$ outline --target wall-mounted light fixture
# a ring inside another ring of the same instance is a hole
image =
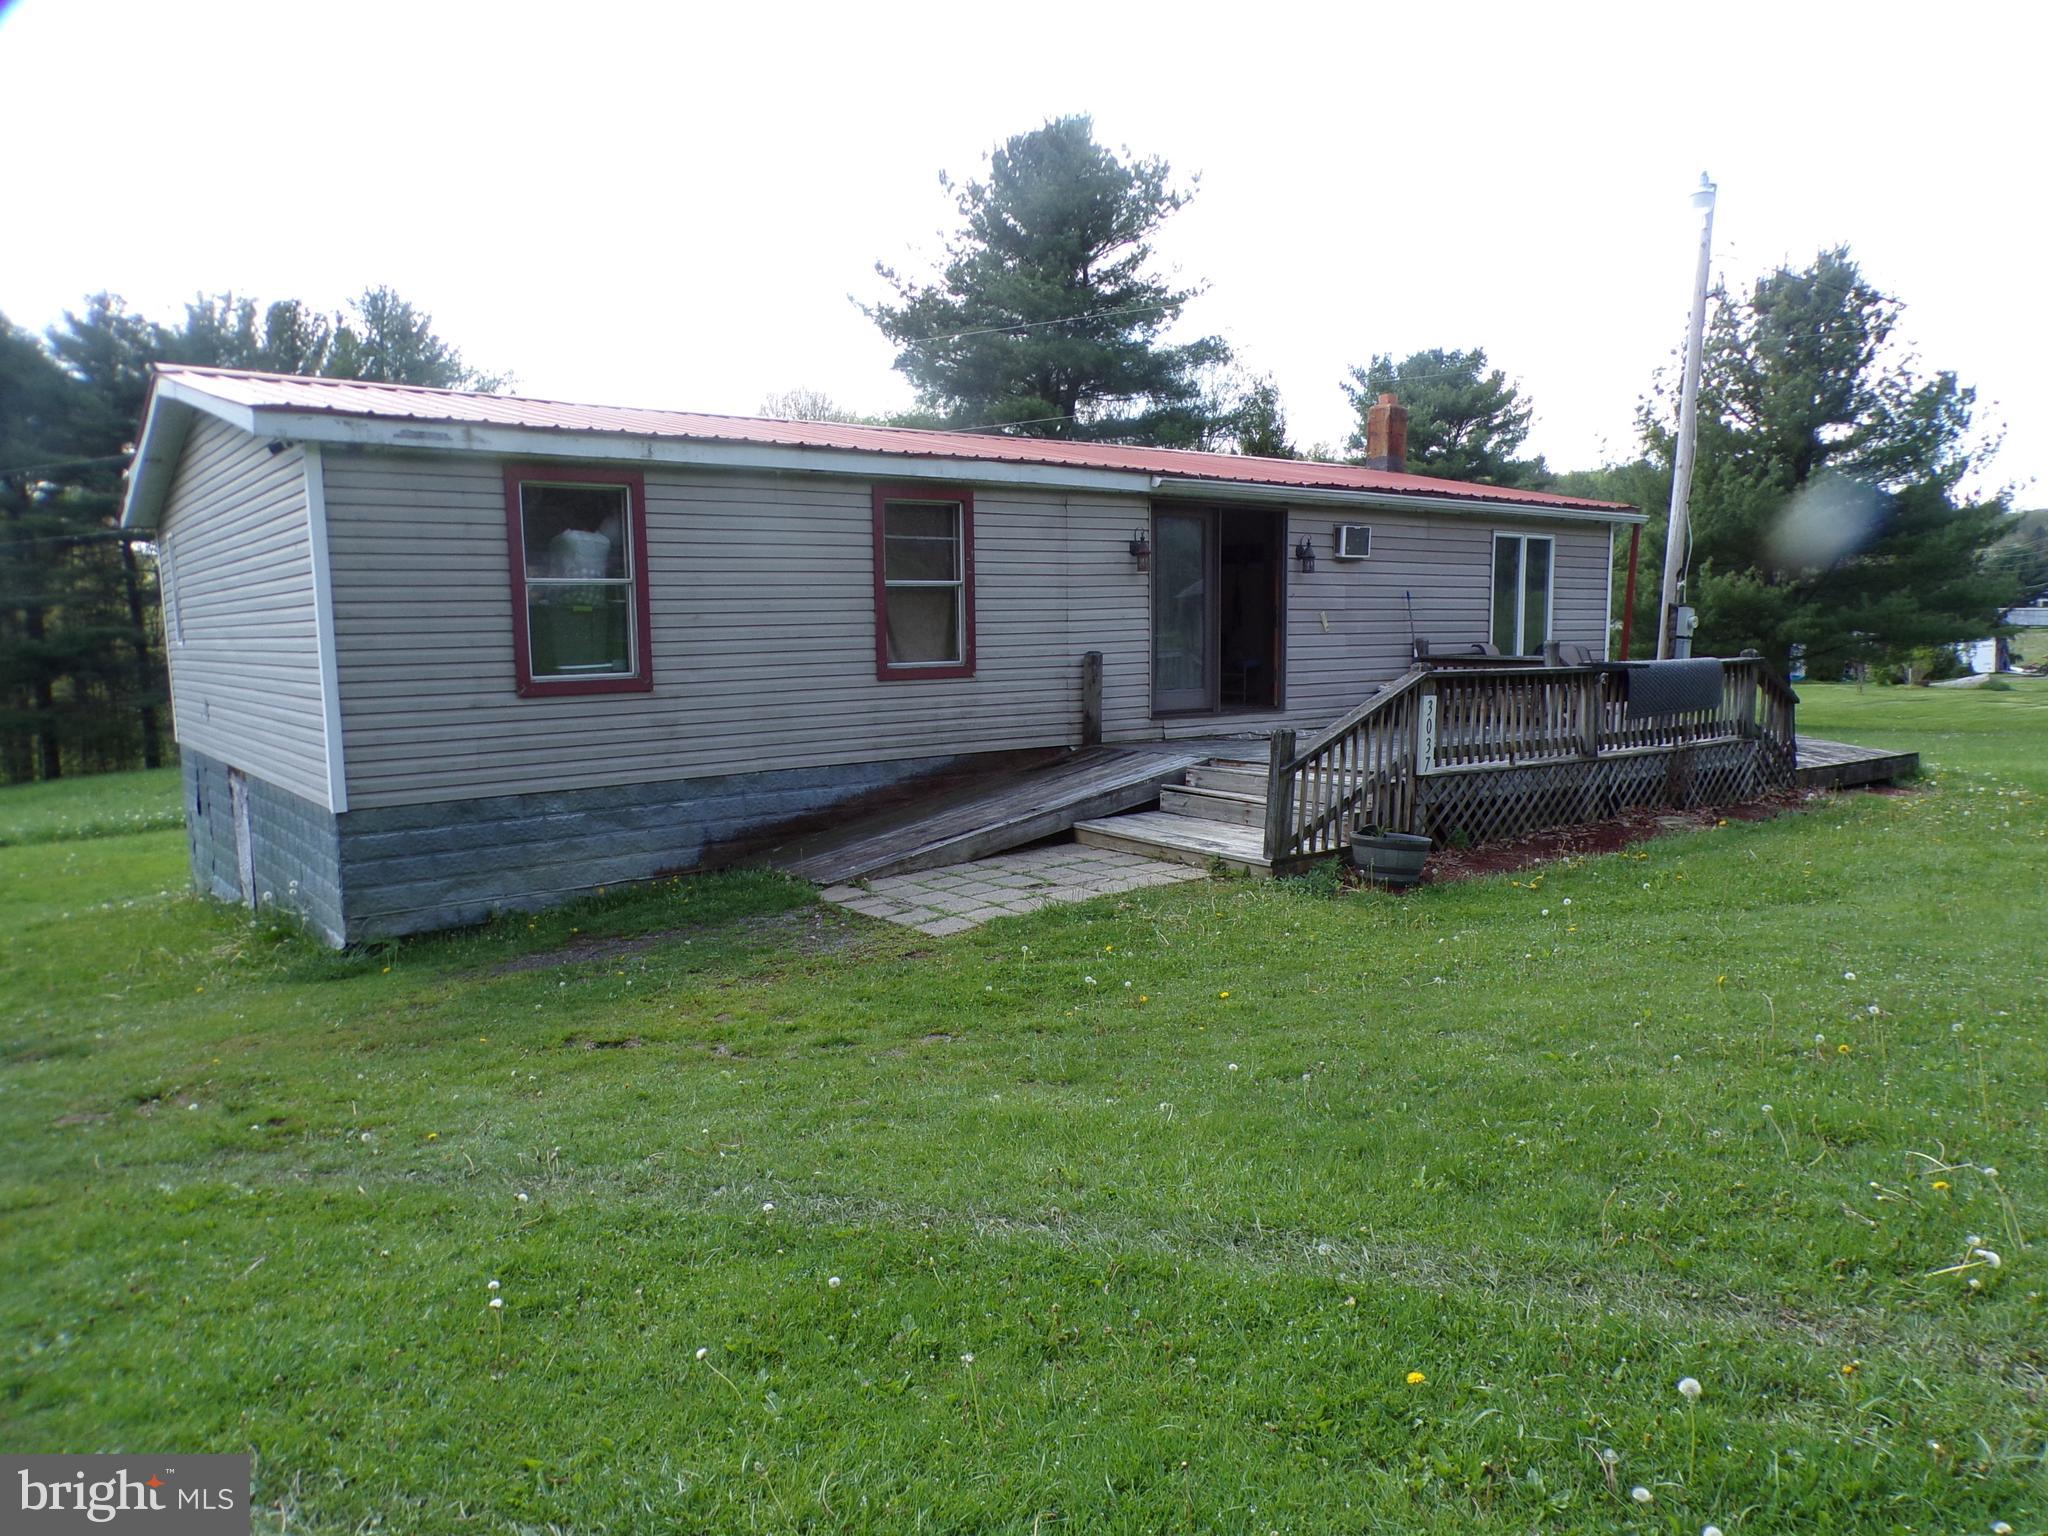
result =
[[[1316,557],[1312,539],[1305,535],[1297,544],[1294,550],[1294,555],[1300,563],[1300,567],[1303,573],[1313,573],[1316,563]]]
[[[1139,573],[1148,572],[1152,549],[1146,529],[1135,530],[1128,546],[1129,552]]]

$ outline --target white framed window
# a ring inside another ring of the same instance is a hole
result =
[[[1554,539],[1548,535],[1495,533],[1493,539],[1492,605],[1490,634],[1493,645],[1503,656],[1537,656],[1551,637],[1554,582]]]

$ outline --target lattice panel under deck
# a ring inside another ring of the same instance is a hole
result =
[[[1504,840],[1556,827],[1594,821],[1634,808],[1686,809],[1747,801],[1790,781],[1790,770],[1768,742],[1742,741],[1675,749],[1667,752],[1425,776],[1417,798],[1417,829],[1440,843],[1457,840],[1472,844]]]

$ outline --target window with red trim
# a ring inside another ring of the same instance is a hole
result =
[[[650,605],[646,570],[644,482],[636,472],[531,465],[507,467],[505,474],[517,690],[524,695],[579,694],[651,689]]]
[[[877,677],[883,680],[973,676],[975,635],[972,492],[924,486],[877,486],[873,493],[874,574]]]

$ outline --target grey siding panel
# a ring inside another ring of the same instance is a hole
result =
[[[1286,709],[1249,715],[1179,717],[1164,723],[1169,737],[1276,726],[1316,729],[1357,705],[1376,686],[1405,672],[1412,656],[1409,599],[1413,605],[1413,635],[1442,644],[1486,641],[1490,635],[1492,542],[1495,531],[1546,534],[1557,540],[1552,638],[1601,647],[1607,630],[1607,527],[1461,514],[1425,515],[1367,511],[1336,513],[1295,509],[1289,516]],[[1373,553],[1366,561],[1340,562],[1334,558],[1335,528],[1341,521],[1373,527]],[[1306,536],[1316,551],[1316,569],[1304,574],[1291,551]]]
[[[971,679],[879,681],[874,677],[871,512],[867,485],[816,477],[735,476],[647,469],[655,689],[646,694],[520,699],[514,690],[507,538],[499,462],[329,452],[325,472],[339,671],[351,808],[991,751],[1079,741],[1081,654],[1092,648],[1139,662],[1110,670],[1108,707],[1144,716],[1145,587],[1124,546],[1146,515],[1143,501],[980,489],[975,494],[978,674]]]
[[[271,454],[265,441],[203,416],[192,427],[169,492],[158,536],[165,590],[167,645],[176,734],[182,746],[329,809],[329,782],[304,463],[297,447]]]
[[[1306,576],[1288,559],[1289,658],[1286,713],[1154,719],[1150,706],[1149,577],[1136,573],[1126,542],[1150,517],[1145,499],[981,488],[976,491],[977,675],[970,679],[882,682],[874,678],[871,519],[868,485],[821,476],[741,475],[646,466],[655,684],[651,693],[524,699],[515,694],[502,464],[490,459],[329,450],[325,481],[350,807],[366,808],[1077,743],[1081,655],[1103,651],[1105,737],[1126,740],[1324,724],[1409,664],[1409,627],[1402,592],[1414,592],[1416,629],[1433,640],[1486,638],[1493,529],[1526,528],[1558,537],[1555,637],[1601,645],[1606,627],[1606,528],[1415,514],[1292,513],[1288,539],[1313,538],[1319,567]],[[1377,543],[1371,561],[1343,565],[1332,558],[1332,529],[1339,520],[1371,522]]]

